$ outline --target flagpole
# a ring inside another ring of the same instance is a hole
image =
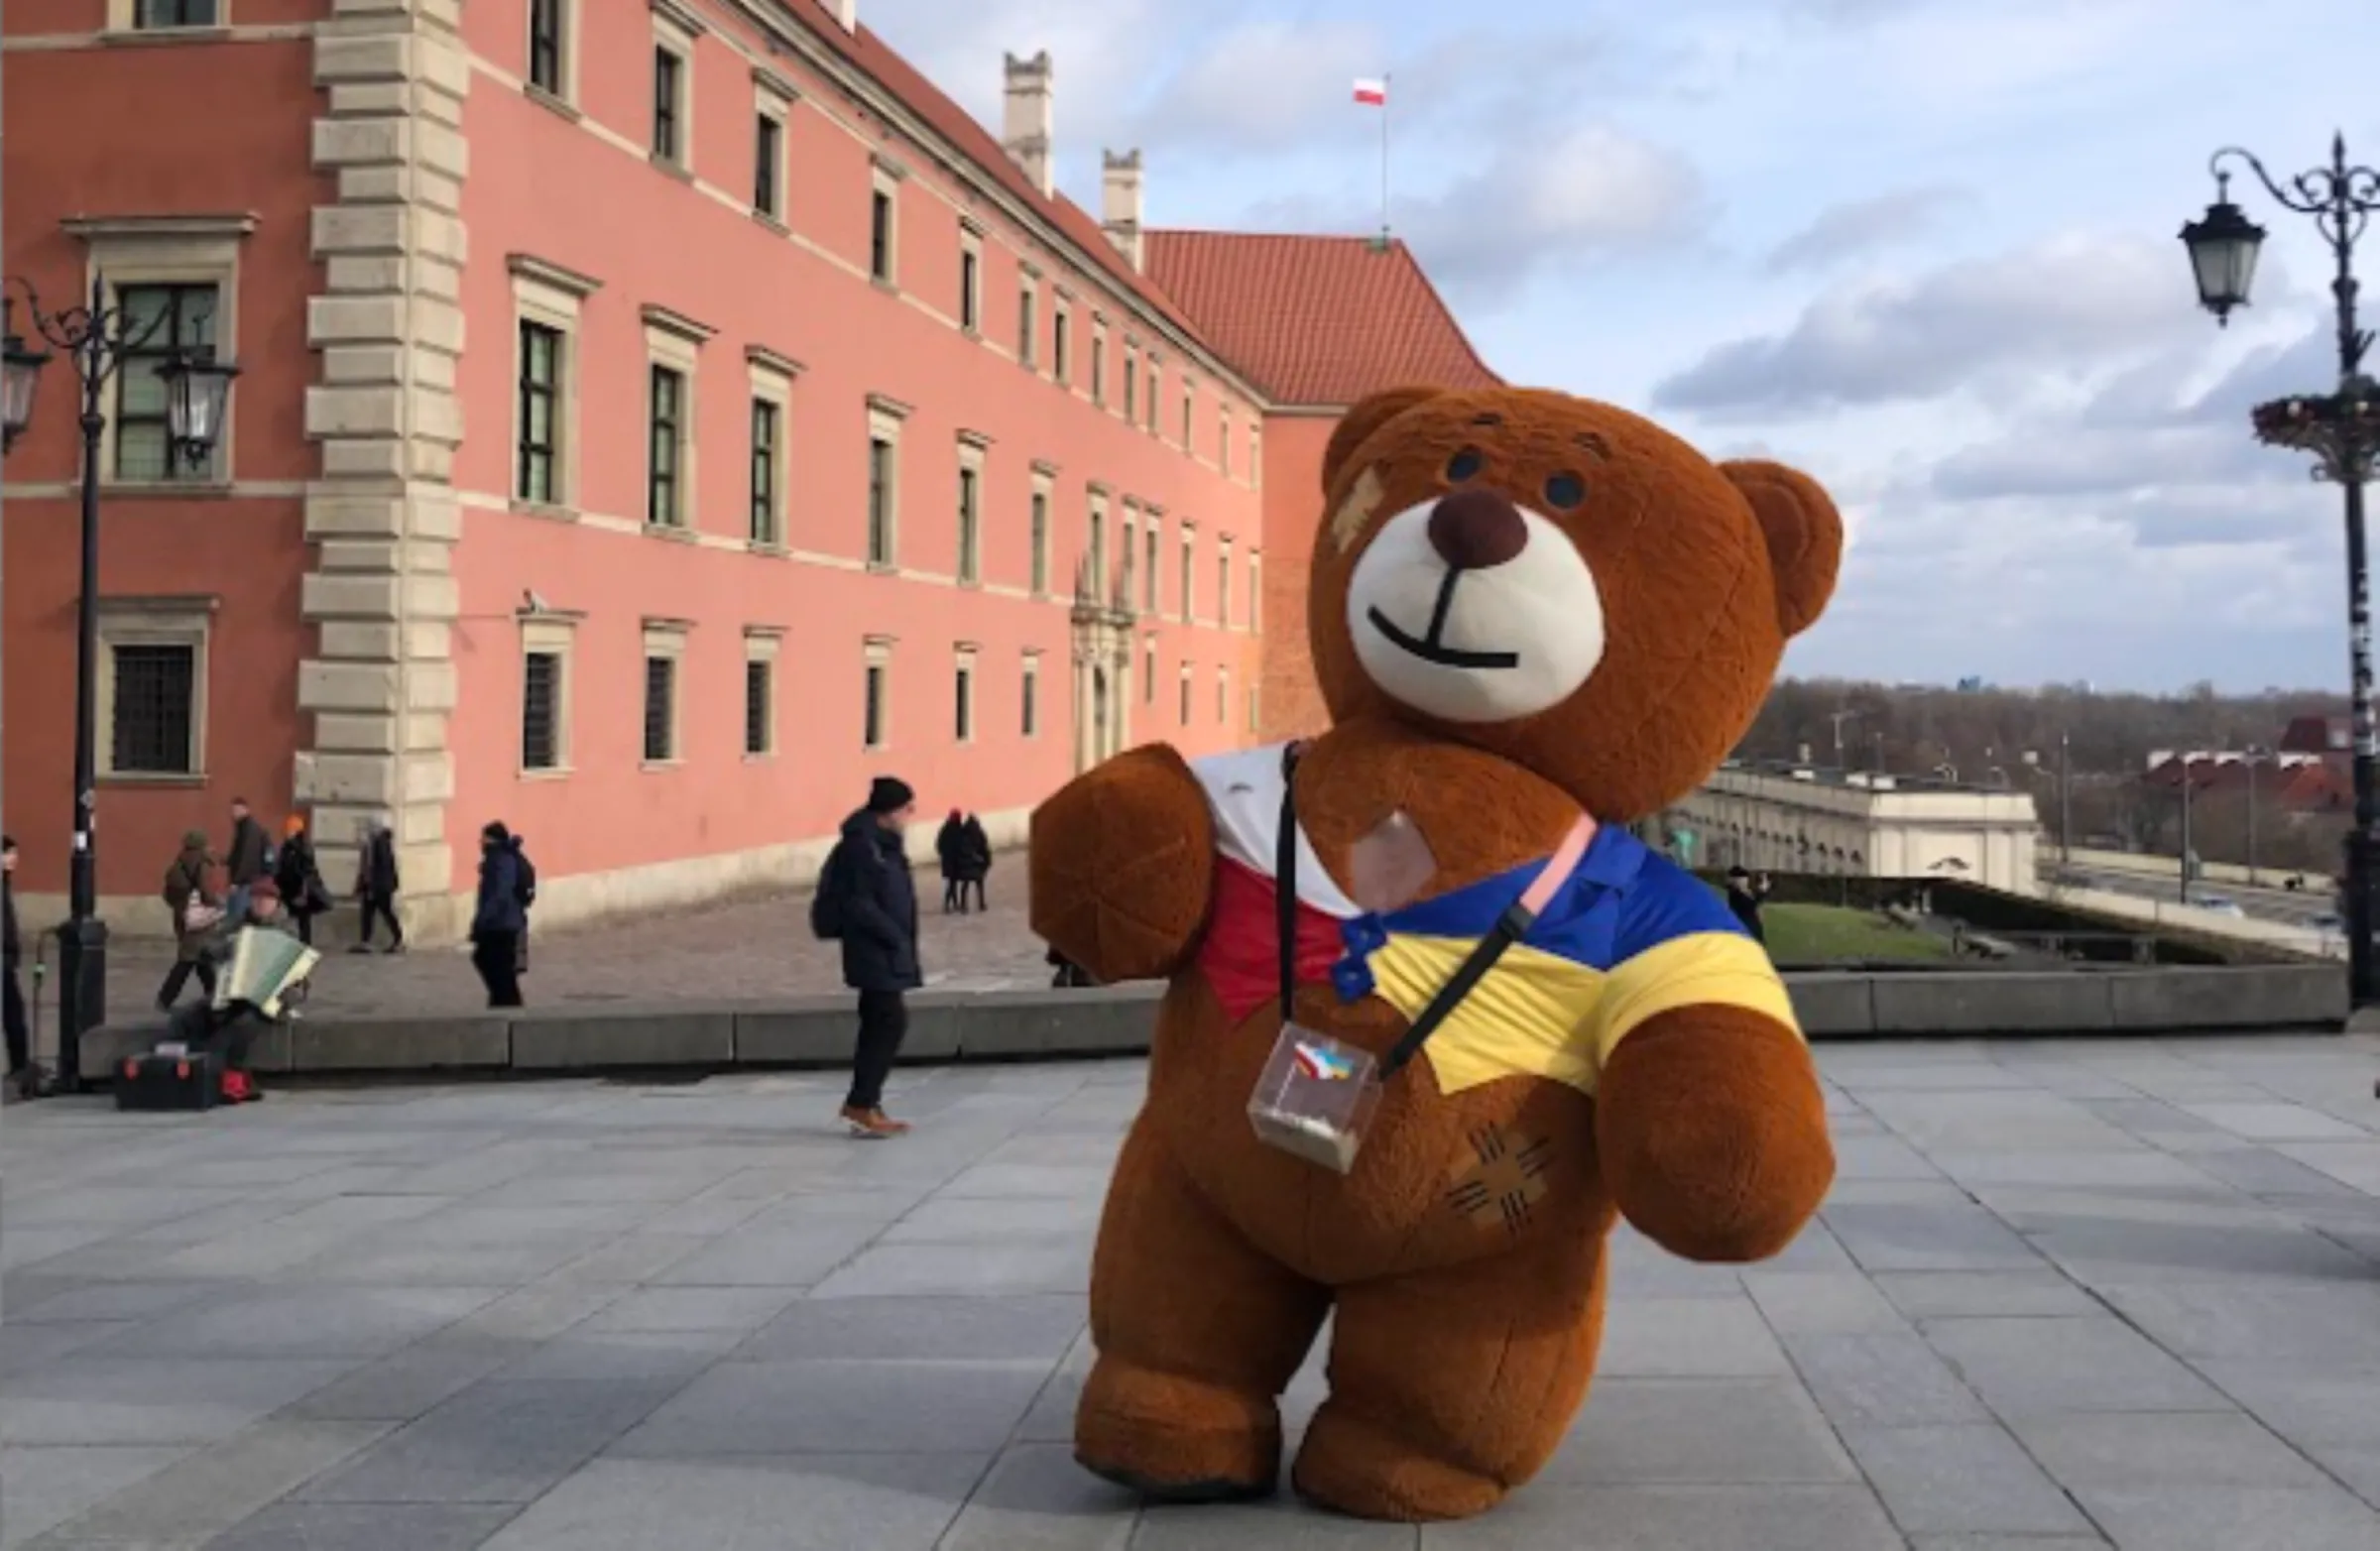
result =
[[[1384,249],[1390,244],[1389,162],[1389,121],[1391,76],[1383,71],[1380,111],[1380,188],[1381,214],[1380,245]]]

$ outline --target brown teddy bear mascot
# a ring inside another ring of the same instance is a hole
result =
[[[1095,1254],[1090,1315],[1098,1357],[1077,1412],[1076,1457],[1090,1471],[1160,1500],[1222,1500],[1271,1491],[1283,1447],[1277,1398],[1331,1316],[1330,1392],[1304,1436],[1292,1482],[1307,1500],[1362,1518],[1427,1522],[1481,1513],[1545,1465],[1585,1397],[1599,1346],[1614,1216],[1690,1260],[1751,1262],[1783,1250],[1819,1208],[1835,1171],[1820,1082],[1781,981],[1718,896],[1624,827],[1685,795],[1715,769],[1753,719],[1789,639],[1815,622],[1833,592],[1843,542],[1838,510],[1812,479],[1771,462],[1713,462],[1635,414],[1551,391],[1404,389],[1357,405],[1330,439],[1310,590],[1311,655],[1334,725],[1315,741],[1190,763],[1162,744],[1131,750],[1069,783],[1033,816],[1030,904],[1035,931],[1100,982],[1164,979],[1145,1103],[1119,1155]]]

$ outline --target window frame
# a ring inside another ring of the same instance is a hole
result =
[[[1087,492],[1087,525],[1084,551],[1089,567],[1094,602],[1104,607],[1109,599],[1108,546],[1109,542],[1110,493],[1104,487],[1094,486]]]
[[[572,774],[572,733],[571,694],[575,677],[575,618],[548,614],[519,615],[522,681],[517,703],[521,721],[516,746],[520,778],[548,780]],[[554,764],[541,767],[529,764],[529,659],[539,655],[557,659],[550,733]]]
[[[97,602],[97,645],[94,692],[94,776],[100,783],[126,785],[201,785],[207,780],[208,718],[212,623],[220,600],[209,596],[102,596]],[[121,769],[116,761],[119,702],[117,651],[124,647],[187,650],[190,659],[185,770],[139,771]]]
[[[514,505],[536,511],[575,512],[580,496],[580,456],[579,441],[581,313],[583,302],[601,289],[601,282],[525,253],[513,253],[506,260],[512,283],[514,329],[514,378],[517,385],[525,374],[523,328],[531,323],[549,328],[561,336],[553,431],[558,442],[552,466],[552,500],[540,504],[523,497],[519,451],[526,434],[522,395],[514,394],[512,437],[515,454],[511,490]]]
[[[1181,595],[1179,605],[1179,619],[1183,625],[1195,624],[1196,537],[1196,526],[1185,522],[1180,529]]]
[[[648,152],[650,160],[665,168],[686,172],[685,156],[688,131],[685,114],[689,60],[684,51],[656,37],[654,47],[651,104],[652,116]]]
[[[1028,648],[1022,655],[1020,675],[1019,736],[1027,740],[1037,739],[1040,735],[1039,692],[1041,652]]]
[[[899,191],[906,173],[880,154],[872,164],[868,271],[872,284],[896,292],[900,289],[900,237],[901,219]]]
[[[688,526],[684,462],[689,437],[686,409],[690,395],[687,374],[673,362],[656,359],[648,361],[646,405],[647,444],[647,496],[644,527],[651,529],[684,530]],[[661,466],[664,445],[668,452],[666,473]],[[664,418],[664,388],[667,405]]]
[[[872,753],[882,752],[891,748],[892,729],[892,676],[893,642],[890,637],[872,637],[864,643],[862,750]]]
[[[525,59],[522,81],[526,90],[560,104],[574,104],[578,95],[578,49],[581,0],[530,0],[525,21]],[[552,23],[551,52],[553,60],[552,81],[539,80],[539,12],[549,12]]]
[[[1220,535],[1218,538],[1218,582],[1216,622],[1220,629],[1230,630],[1232,622],[1232,582],[1234,550],[1234,540],[1231,535]]]
[[[953,744],[957,747],[969,747],[977,741],[977,712],[979,649],[971,644],[962,644],[955,650],[953,672]]]
[[[563,382],[570,342],[568,333],[543,317],[516,315],[516,389],[513,487],[511,495],[515,502],[537,507],[559,507],[566,504],[561,498],[563,447]],[[535,337],[549,339],[547,377],[542,383],[532,376]],[[546,430],[542,444],[533,439],[533,408],[542,401]],[[537,493],[531,475],[534,458],[543,458],[543,493]]]
[[[1184,729],[1192,725],[1195,675],[1195,665],[1186,659],[1180,664],[1178,681],[1179,689],[1179,723]]]
[[[780,686],[777,668],[784,632],[774,627],[747,626],[744,634],[743,740],[744,758],[748,763],[773,759],[779,749],[777,700]],[[755,668],[762,670],[763,702],[760,708],[762,745],[756,749],[753,742],[754,720],[753,688]]]
[[[748,546],[769,553],[786,553],[790,545],[789,527],[792,402],[798,364],[757,345],[746,347],[750,409],[748,435],[758,431],[760,406],[766,405],[774,411],[775,441],[769,467],[774,486],[767,513],[768,534],[753,531],[755,520],[762,516],[760,504],[748,488]],[[761,466],[757,445],[748,447],[748,483],[754,479]]]
[[[752,210],[757,217],[784,225],[785,162],[784,152],[786,125],[782,110],[774,110],[764,96],[756,107],[754,118],[754,168],[752,189]]]
[[[967,335],[980,339],[983,334],[984,274],[985,270],[983,229],[962,216],[959,233],[959,326]]]
[[[1072,306],[1061,295],[1052,298],[1051,375],[1054,380],[1072,392],[1072,340],[1071,336]]]
[[[690,625],[682,621],[647,619],[642,628],[642,678],[640,740],[640,770],[651,771],[675,769],[686,764],[684,730],[685,660]],[[653,704],[654,666],[661,661],[670,664],[664,677],[668,690],[664,730],[668,747],[659,756],[653,753],[654,708]]]
[[[1029,594],[1037,600],[1050,597],[1052,545],[1052,516],[1054,509],[1055,466],[1037,462],[1032,468],[1028,512],[1030,553],[1028,561]]]
[[[702,345],[713,335],[708,326],[650,303],[643,310],[646,337],[645,447],[647,496],[644,517],[644,531],[693,537],[699,530],[697,433],[701,404],[700,371]],[[668,521],[656,519],[654,499],[659,481],[655,451],[660,445],[657,389],[662,372],[673,374],[679,384],[673,445],[675,508]]]
[[[864,566],[871,571],[890,573],[898,570],[900,549],[901,432],[908,409],[879,395],[869,400],[866,525],[861,551]],[[880,472],[877,448],[880,443],[885,447]],[[884,541],[880,550],[878,542],[880,527]]]
[[[1158,645],[1156,636],[1151,632],[1143,637],[1141,672],[1141,700],[1143,705],[1153,707],[1155,698],[1158,656]]]
[[[60,229],[83,244],[84,266],[79,295],[88,298],[95,285],[104,285],[106,306],[118,307],[123,290],[148,284],[217,286],[214,337],[218,360],[236,362],[239,358],[240,292],[245,239],[256,230],[257,216],[241,214],[228,216],[173,216],[67,217],[59,222]],[[235,482],[242,392],[237,379],[229,385],[209,479],[161,482],[117,479],[115,395],[103,392],[100,458],[101,490],[170,491],[228,487]]]
[[[1089,387],[1090,397],[1095,407],[1105,409],[1108,405],[1107,382],[1107,330],[1104,320],[1095,311],[1092,330]]]
[[[1162,512],[1150,507],[1143,539],[1141,603],[1142,611],[1153,619],[1161,613],[1161,592]]]
[[[961,431],[958,438],[956,463],[957,503],[954,513],[957,544],[955,579],[961,587],[976,588],[984,585],[984,514],[986,487],[986,463],[990,441],[979,432]]]
[[[1126,342],[1122,363],[1121,417],[1129,424],[1135,419],[1137,401],[1139,350],[1128,337]]]
[[[107,30],[151,35],[223,30],[229,27],[229,0],[109,0]],[[178,11],[194,3],[208,6],[207,19],[202,21],[180,20],[166,22],[150,20],[152,6],[173,6]]]
[[[221,284],[208,279],[114,282],[111,276],[112,305],[123,309],[130,329],[131,298],[141,293],[165,293],[167,309],[163,323],[141,338],[137,346],[119,350],[102,397],[108,401],[103,414],[111,428],[106,483],[167,489],[217,486],[228,482],[221,472],[224,442],[210,446],[205,466],[188,471],[173,444],[164,387],[159,385],[159,409],[153,414],[132,415],[125,409],[125,395],[135,378],[154,381],[159,367],[179,349],[198,347],[195,340],[177,345],[192,309],[185,309],[183,297],[197,293],[210,293],[211,304],[197,314],[211,332],[218,327],[223,308]],[[134,425],[159,429],[163,454],[161,473],[127,477],[123,471],[124,429]],[[210,338],[209,345],[221,360],[232,359]]]
[[[1039,282],[1029,267],[1020,273],[1017,294],[1016,351],[1019,366],[1039,374],[1038,334],[1039,322]]]
[[[1115,594],[1127,608],[1132,606],[1137,590],[1136,583],[1139,564],[1140,535],[1140,509],[1135,499],[1127,496],[1122,503],[1122,553],[1115,579]]]

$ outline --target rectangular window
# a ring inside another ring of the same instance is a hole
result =
[[[1143,703],[1153,705],[1157,672],[1157,650],[1155,641],[1152,637],[1143,643],[1141,696]]]
[[[670,49],[655,47],[654,67],[654,113],[652,155],[659,161],[674,166],[682,165],[681,127],[683,99],[682,94],[684,61]]]
[[[1104,408],[1107,402],[1105,376],[1106,358],[1106,340],[1095,333],[1093,338],[1090,368],[1090,386],[1091,396],[1095,404]]]
[[[1048,519],[1049,499],[1046,492],[1035,491],[1031,497],[1030,520],[1030,537],[1031,545],[1030,564],[1031,592],[1038,597],[1048,592]]]
[[[872,436],[870,443],[868,529],[868,563],[875,566],[892,566],[894,545],[892,498],[894,443],[881,436]]]
[[[1232,557],[1228,547],[1219,555],[1218,568],[1218,624],[1226,629],[1230,628],[1232,605]]]
[[[1186,383],[1182,399],[1180,439],[1185,452],[1194,448],[1194,426],[1195,387]]]
[[[1216,686],[1216,710],[1218,723],[1229,723],[1230,682],[1228,670],[1219,670]]]
[[[1054,313],[1052,325],[1052,375],[1060,382],[1071,386],[1070,314],[1062,305]]]
[[[962,467],[959,472],[958,513],[958,579],[964,585],[980,581],[980,472],[972,467]]]
[[[1160,533],[1153,522],[1144,537],[1144,560],[1142,584],[1143,591],[1142,606],[1144,611],[1152,616],[1157,612],[1159,600],[1160,552]]]
[[[755,543],[772,544],[781,543],[780,495],[777,475],[780,452],[780,411],[778,405],[767,399],[755,398],[752,403],[752,419],[750,537]]]
[[[1020,695],[1020,727],[1022,736],[1029,738],[1037,736],[1038,657],[1027,656],[1023,665]]]
[[[118,644],[111,647],[113,681],[109,775],[189,775],[194,771],[197,651],[189,645]]]
[[[649,764],[668,763],[676,758],[676,716],[677,658],[672,656],[648,654],[645,660],[645,691],[643,733],[643,760]]]
[[[890,190],[880,187],[873,190],[871,208],[871,275],[877,282],[889,284],[892,283],[893,197]]]
[[[166,384],[156,369],[176,353],[214,350],[220,292],[215,284],[126,285],[117,291],[124,339],[135,342],[124,350],[115,372],[115,478],[130,481],[208,481],[215,477],[223,454],[220,440],[210,447],[205,463],[194,468],[170,446]]]
[[[565,0],[532,0],[530,13],[529,79],[532,85],[557,98],[563,94],[563,36]]]
[[[1136,373],[1137,361],[1134,353],[1128,345],[1123,364],[1123,389],[1122,408],[1124,418],[1129,421],[1134,418],[1136,399]]]
[[[1130,607],[1134,591],[1137,555],[1137,520],[1135,512],[1128,505],[1124,520],[1121,562],[1118,580],[1118,604],[1122,607]]]
[[[1036,345],[1036,295],[1029,283],[1020,289],[1018,299],[1017,353],[1020,364],[1029,367],[1035,365]]]
[[[219,18],[219,0],[138,0],[134,15],[134,27],[138,30],[158,30],[194,27],[211,27],[221,25]]]
[[[1161,368],[1153,358],[1147,366],[1145,404],[1145,428],[1153,434],[1158,430],[1161,399]]]
[[[1194,622],[1194,568],[1195,535],[1186,528],[1181,537],[1180,560],[1181,582],[1180,619],[1185,625]]]
[[[974,716],[974,669],[971,659],[962,659],[955,669],[954,680],[954,729],[956,741],[964,744],[972,741]]]
[[[969,332],[981,331],[981,258],[979,252],[971,246],[962,250],[960,272],[960,318],[962,327]]]
[[[1183,663],[1179,683],[1179,720],[1181,725],[1188,726],[1192,720],[1193,670],[1191,664]]]
[[[752,658],[745,663],[744,726],[744,746],[747,757],[765,756],[773,751],[774,735],[773,699],[774,665],[773,660]]]
[[[887,743],[889,708],[889,664],[882,661],[871,661],[866,665],[864,687],[864,748],[871,750],[883,749]]]
[[[556,477],[559,438],[559,400],[564,343],[562,331],[542,322],[524,320],[520,323],[520,363],[516,499],[535,504],[549,505],[560,502]]]
[[[763,112],[756,119],[756,163],[754,192],[754,208],[760,214],[774,218],[781,215],[781,190],[783,125],[774,117]]]
[[[546,772],[560,768],[563,658],[557,651],[530,651],[524,656],[524,693],[522,723],[522,764],[524,771]]]
[[[648,525],[659,527],[682,526],[682,457],[684,449],[684,377],[675,369],[655,364],[650,368],[649,426],[650,457]]]
[[[1232,424],[1229,407],[1219,409],[1218,459],[1221,473],[1228,478],[1232,471]]]

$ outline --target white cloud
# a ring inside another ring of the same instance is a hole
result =
[[[1839,203],[1824,209],[1806,226],[1777,245],[1768,256],[1768,267],[1773,273],[1823,268],[1926,235],[1942,215],[1964,198],[1958,190],[1936,186],[1904,189]]]

